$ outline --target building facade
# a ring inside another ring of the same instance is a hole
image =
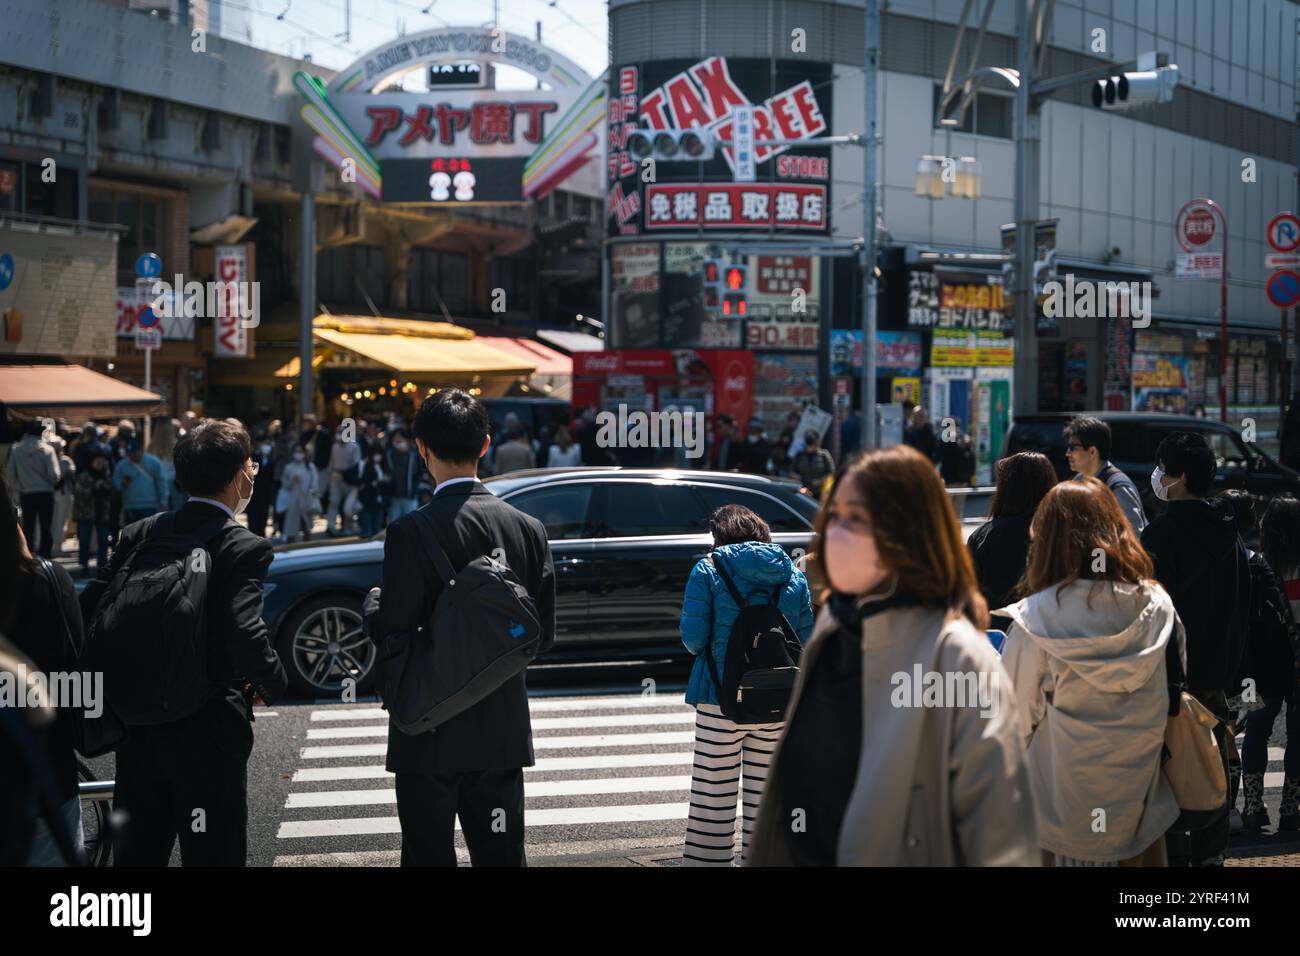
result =
[[[1159,50],[1180,70],[1174,101],[1125,113],[1094,108],[1088,84],[1066,87],[1051,96],[1041,111],[1040,217],[1061,280],[1152,283],[1151,325],[1135,329],[1121,319],[1039,316],[1037,397],[1042,410],[1127,408],[1218,413],[1220,343],[1218,282],[1177,277],[1179,211],[1188,201],[1206,196],[1223,208],[1227,220],[1229,353],[1226,385],[1231,419],[1252,418],[1264,443],[1273,438],[1288,385],[1279,309],[1265,295],[1266,226],[1274,215],[1297,206],[1297,5],[1289,0],[1080,0],[1055,3],[1043,75],[1065,75]],[[1003,226],[1014,221],[1014,112],[1011,86],[983,83],[956,127],[939,123],[938,105],[963,6],[962,0],[893,0],[882,4],[879,85],[878,220],[881,240],[877,401],[916,400],[969,425],[1013,388],[1009,301],[1001,286],[1006,247]],[[798,0],[611,0],[611,64],[708,61],[767,63],[777,86],[791,70],[808,72],[828,136],[863,130],[863,3]],[[859,347],[860,300],[855,265],[810,246],[811,263],[758,263],[758,251],[749,257],[745,288],[755,294],[773,268],[792,275],[818,312],[746,316],[745,343],[756,351],[756,390],[767,376],[788,383],[799,378],[823,404],[852,383],[834,382]],[[828,155],[825,237],[833,242],[862,235],[862,151],[850,145],[819,151],[795,146],[757,164],[759,181],[798,183],[797,173],[820,171],[815,160]],[[645,327],[646,300],[618,300],[620,260],[649,261],[652,248],[622,254],[614,237],[611,345],[639,345],[630,313]],[[994,2],[978,66],[1016,67],[1015,3]],[[787,116],[773,89],[756,89],[749,102],[769,112],[778,136],[802,129],[797,110]],[[927,165],[940,171],[946,158],[978,176],[976,183],[918,181]],[[708,77],[688,73],[695,85],[677,85],[677,103],[709,98]],[[699,241],[711,232],[704,220],[683,223],[672,239]],[[661,346],[675,329],[662,292],[658,303]],[[968,29],[955,77],[967,69],[973,37]],[[773,227],[756,239],[789,239],[790,233]],[[642,113],[656,88],[642,84]],[[640,239],[653,238],[643,208]],[[1222,227],[1207,248],[1222,251]],[[606,203],[613,208],[626,197],[612,191]],[[668,283],[668,252],[659,275]]]

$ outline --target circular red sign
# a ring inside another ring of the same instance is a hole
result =
[[[1214,216],[1208,209],[1201,207],[1189,211],[1182,221],[1182,233],[1187,242],[1195,246],[1202,246],[1209,242],[1214,236],[1216,228]]]
[[[735,410],[744,404],[749,387],[744,365],[738,360],[732,360],[727,364],[723,376],[723,398],[730,410]]]

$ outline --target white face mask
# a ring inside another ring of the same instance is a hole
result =
[[[293,454],[293,460],[296,462],[301,462],[305,461],[305,454],[301,452],[297,452]]]
[[[236,517],[244,512],[250,503],[253,490],[253,480],[241,469],[240,475],[249,481],[250,486],[248,496],[239,498],[233,510]]]
[[[1165,486],[1161,483],[1165,473],[1161,467],[1157,466],[1153,471],[1151,475],[1151,485],[1153,492],[1158,499],[1162,501],[1168,501],[1169,497],[1169,491],[1174,485]],[[1174,484],[1179,483],[1176,480]]]
[[[826,529],[823,535],[821,565],[832,588],[839,593],[851,595],[864,595],[875,589],[886,576],[886,572],[879,562],[874,540],[871,536],[857,534],[844,528],[831,526]]]

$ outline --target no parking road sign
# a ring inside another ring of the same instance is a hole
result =
[[[1269,244],[1274,250],[1283,253],[1288,253],[1300,249],[1300,218],[1290,212],[1283,212],[1273,217],[1269,222],[1266,229],[1266,237]]]
[[[1283,309],[1291,308],[1300,302],[1300,274],[1292,270],[1281,270],[1273,274],[1267,282],[1266,289],[1269,300],[1276,306]]]

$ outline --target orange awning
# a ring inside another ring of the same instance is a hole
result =
[[[79,365],[0,365],[0,402],[10,411],[23,418],[56,417],[71,418],[98,418],[129,417],[160,413],[164,407],[163,400],[157,395]]]

